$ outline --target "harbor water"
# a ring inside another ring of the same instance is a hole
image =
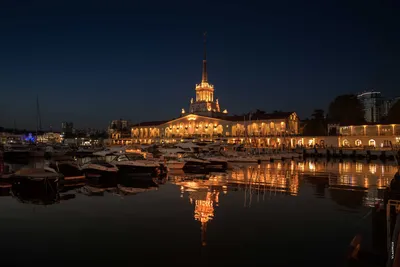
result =
[[[204,266],[234,265],[239,266],[292,266],[296,264],[308,264],[305,266],[344,266],[346,250],[355,234],[361,233],[366,239],[365,246],[374,247],[372,221],[368,214],[372,206],[384,196],[382,192],[397,170],[397,166],[363,162],[286,161],[256,165],[239,164],[226,173],[186,174],[180,171],[170,172],[166,178],[158,183],[143,183],[95,185],[82,181],[64,187],[61,191],[52,193],[52,197],[35,194],[22,194],[4,185],[0,199],[0,235],[4,241],[0,243],[4,264],[20,265],[25,264],[59,264],[79,263],[90,265],[102,264],[143,266],[147,265]]]

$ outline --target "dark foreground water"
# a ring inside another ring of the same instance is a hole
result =
[[[371,218],[367,216],[371,206],[380,196],[381,190],[393,176],[397,168],[373,163],[338,163],[287,162],[239,167],[225,174],[191,175],[180,173],[171,173],[164,185],[127,185],[87,186],[65,189],[57,197],[54,204],[46,205],[31,204],[29,198],[17,199],[18,191],[9,195],[7,190],[3,190],[3,195],[0,199],[0,247],[3,265],[76,265],[141,266],[145,265],[188,266],[255,266],[294,266],[301,263],[307,266],[342,266],[346,250],[354,235],[360,232],[369,240],[367,244],[373,245],[371,234]]]

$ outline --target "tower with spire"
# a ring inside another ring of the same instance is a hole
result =
[[[207,48],[206,31],[203,36],[204,36],[203,44],[204,46],[202,68],[202,79],[200,84],[196,84],[195,90],[196,94],[195,102],[192,98],[191,101],[189,110],[191,114],[193,114],[211,117],[218,117],[222,115],[227,113],[227,111],[221,112],[218,100],[214,98],[214,86],[208,82],[207,61]]]

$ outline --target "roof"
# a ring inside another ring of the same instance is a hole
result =
[[[167,121],[150,121],[146,122],[142,122],[134,125],[131,127],[144,126],[156,126],[169,122]]]
[[[246,114],[242,115],[238,115],[228,116],[224,117],[225,120],[233,121],[237,121],[250,120],[250,114],[251,114],[251,120],[268,120],[281,119],[285,119],[289,117],[290,115],[294,113],[295,112],[279,112],[269,113],[255,112],[257,113],[250,113]]]

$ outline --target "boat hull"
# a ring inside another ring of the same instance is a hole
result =
[[[118,172],[119,176],[126,177],[147,177],[150,179],[159,175],[160,173],[160,168],[158,167],[152,167],[154,166],[149,167],[139,166],[117,165],[118,169]]]
[[[87,179],[96,178],[115,178],[117,175],[117,171],[107,171],[95,169],[88,168],[90,169],[84,169],[83,172],[85,176]]]
[[[173,162],[171,163],[167,162],[166,164],[168,169],[183,169],[184,165],[185,167],[185,162]]]
[[[206,165],[206,169],[210,171],[222,171],[227,169],[228,167],[228,162],[226,161],[216,161],[210,160],[209,159],[210,163]]]

